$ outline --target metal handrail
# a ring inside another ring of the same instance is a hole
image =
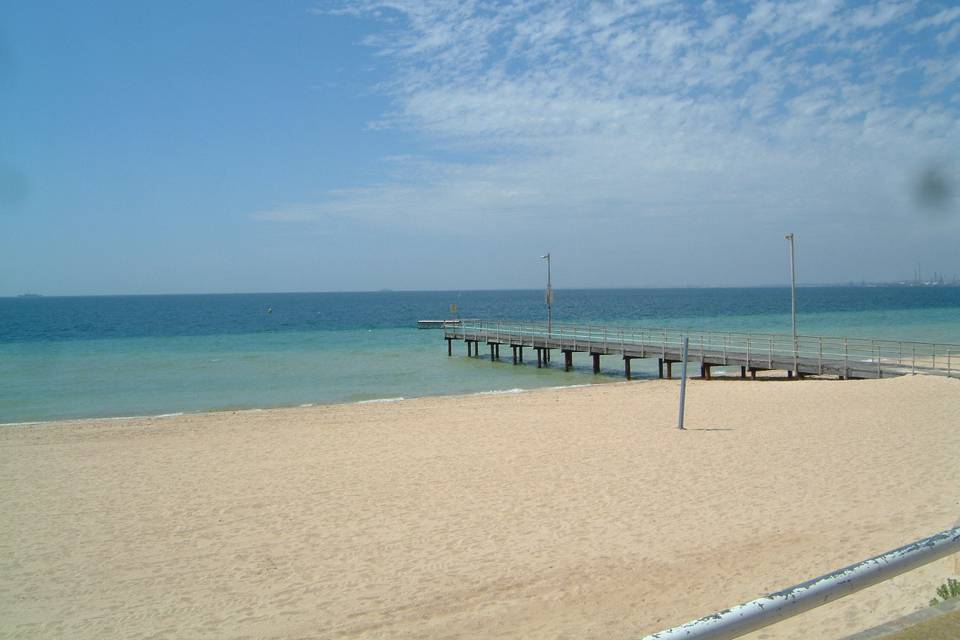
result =
[[[792,343],[793,336],[789,334],[728,331],[704,331],[694,330],[682,327],[660,327],[654,328],[642,326],[628,326],[621,329],[632,332],[639,331],[659,331],[680,332],[686,335],[696,336],[709,334],[716,335],[766,337],[782,338],[785,342]],[[952,346],[960,349],[960,345],[940,342],[931,342],[908,340],[899,340],[887,338],[859,338],[846,336],[848,340],[868,343],[872,347],[877,343],[885,343],[889,345],[909,344],[936,347]],[[539,326],[546,327],[546,323],[540,324],[534,322],[514,320],[503,320],[489,321],[477,319],[466,319],[460,321],[460,325],[483,324],[494,324],[499,321],[505,325],[513,324],[518,325],[522,324],[534,327]],[[561,326],[565,331],[579,328],[584,329],[583,325],[553,322],[553,333],[556,334]],[[798,334],[797,339],[828,339],[843,340],[844,336],[824,336],[805,334]],[[607,327],[612,331],[622,327]]]
[[[602,335],[602,330],[623,332],[635,335],[637,331],[644,332],[655,331],[659,333],[674,334],[678,340],[685,336],[694,337],[699,341],[702,337],[705,344],[721,344],[715,340],[718,336],[727,339],[742,336],[744,341],[760,338],[773,341],[775,345],[782,343],[788,344],[788,350],[792,352],[792,335],[769,333],[764,334],[735,332],[702,332],[676,328],[667,328],[651,329],[644,327],[602,327],[599,332],[574,325],[554,324],[552,335],[558,335],[561,329],[568,336],[590,338],[597,334]],[[917,341],[902,341],[887,339],[878,339],[798,335],[799,352],[803,353],[805,345],[809,347],[811,341],[815,341],[819,344],[825,341],[846,341],[850,347],[861,343],[869,352],[875,352],[877,347],[896,346],[899,352],[905,344],[911,347],[929,347],[930,355],[935,352],[944,354],[949,350],[959,350],[960,344],[932,343]],[[486,331],[486,325],[496,324],[484,321],[462,322],[461,325],[444,327],[448,334],[466,329],[470,331]],[[524,335],[539,336],[545,334],[545,330],[537,330],[537,325],[526,322],[499,321],[501,326],[524,325]]]
[[[960,551],[960,527],[956,527],[775,593],[646,637],[644,640],[729,640],[804,612],[881,582],[938,559]]]

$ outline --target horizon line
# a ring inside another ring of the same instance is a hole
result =
[[[122,297],[240,295],[289,295],[312,294],[364,294],[387,293],[435,293],[468,292],[529,291],[543,291],[545,287],[510,287],[506,288],[420,289],[395,289],[391,288],[346,290],[298,290],[225,292],[158,292],[136,293],[102,293],[46,294],[31,292],[0,295],[0,299],[37,298]],[[791,288],[789,283],[774,283],[748,285],[694,284],[680,285],[608,286],[553,287],[555,291],[613,290],[656,290],[679,289],[732,289]],[[858,287],[884,285],[890,286],[894,285],[913,286],[928,288],[923,284],[914,284],[910,281],[848,281],[825,283],[797,283],[797,288],[836,287]],[[952,284],[945,283],[944,285],[928,285],[936,288],[942,286],[952,288]]]

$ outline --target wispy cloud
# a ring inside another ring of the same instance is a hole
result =
[[[943,9],[931,15],[914,21],[909,29],[914,32],[933,27],[941,27],[960,19],[960,7],[952,7]]]
[[[634,225],[645,217],[670,216],[682,221],[723,216],[734,222],[826,219],[834,215],[894,217],[909,204],[908,176],[929,158],[949,157],[960,144],[958,87],[960,51],[935,44],[954,41],[958,9],[908,1],[884,1],[855,5],[831,0],[737,4],[663,1],[574,3],[560,2],[504,3],[393,0],[354,3],[333,9],[379,23],[379,31],[364,42],[395,68],[394,80],[383,87],[395,106],[376,123],[417,133],[436,147],[476,155],[471,163],[409,157],[396,160],[392,179],[360,189],[331,194],[330,200],[310,210],[405,224],[460,228],[479,219],[528,227],[596,215]]]

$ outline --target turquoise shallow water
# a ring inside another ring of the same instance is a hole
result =
[[[455,344],[455,357],[449,359],[440,332],[414,328],[417,318],[446,318],[450,302],[458,303],[462,316],[486,318],[543,319],[543,292],[533,291],[354,294],[289,294],[0,299],[0,423],[281,406],[445,394],[469,393],[620,381],[620,362],[613,358],[604,360],[604,375],[593,376],[587,356],[578,356],[574,372],[523,366],[466,357],[463,344]],[[666,326],[696,329],[790,333],[789,294],[787,289],[558,290],[554,309],[556,321],[650,327]],[[798,298],[800,334],[906,339],[960,344],[960,289],[838,288],[801,288]],[[635,363],[635,374],[652,376],[654,364]]]

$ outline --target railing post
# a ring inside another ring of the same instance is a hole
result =
[[[727,356],[727,346],[728,334],[724,334],[723,339],[723,355],[724,365],[728,365]]]
[[[751,337],[748,332],[746,340],[746,365],[749,370],[750,367],[750,355]]]

